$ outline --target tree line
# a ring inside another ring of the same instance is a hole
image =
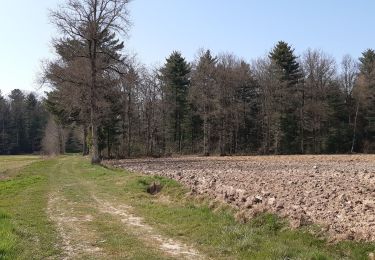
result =
[[[20,89],[14,89],[9,95],[8,97],[3,96],[0,90],[0,155],[9,154],[22,154],[39,152],[41,149],[41,145],[44,134],[44,130],[48,114],[41,100],[38,99],[34,93],[24,94]]]
[[[46,99],[32,92],[28,93],[15,88],[9,95],[5,96],[0,92],[0,155],[21,154],[44,154],[48,155],[55,154],[55,155],[67,152],[72,153],[82,152],[82,141],[81,128],[73,123],[65,126],[58,123],[48,110],[46,106]]]
[[[166,60],[162,67],[150,69],[140,64],[133,58],[125,54],[125,44],[119,39],[127,32],[128,24],[127,0],[97,0],[93,1],[69,1],[63,7],[51,13],[52,21],[61,32],[61,37],[54,40],[53,44],[58,58],[45,64],[43,81],[51,87],[46,99],[46,106],[61,128],[68,128],[72,125],[82,132],[82,150],[84,154],[91,153],[93,163],[99,162],[101,157],[164,156],[174,154],[218,154],[222,155],[243,154],[285,154],[375,152],[375,52],[371,49],[364,51],[358,61],[347,55],[339,64],[329,55],[320,50],[310,49],[298,56],[290,44],[281,41],[276,44],[269,54],[250,63],[230,53],[214,55],[210,50],[201,50],[194,61],[188,62],[180,52],[175,51]]]

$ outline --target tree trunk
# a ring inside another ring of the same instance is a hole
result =
[[[92,145],[91,158],[91,162],[92,164],[96,164],[100,163],[101,160],[99,154],[98,136],[97,128],[97,124],[96,124],[95,120],[92,120],[92,124],[91,128],[92,132]]]
[[[301,133],[300,140],[300,145],[301,153],[304,154],[304,114],[305,98],[305,94],[303,90],[302,93],[302,102],[300,120],[300,129]]]
[[[131,88],[129,88],[128,97],[128,102],[127,117],[128,121],[127,136],[127,156],[130,157],[131,155],[131,142],[132,137],[131,133],[132,125],[132,107],[131,90],[132,92]]]
[[[220,137],[219,141],[220,145],[220,156],[224,156],[226,155],[225,151],[225,147],[226,143],[224,129],[224,119],[222,119],[221,122]]]
[[[205,156],[209,156],[209,149],[208,138],[209,140],[208,131],[208,121],[206,107],[205,110],[203,126],[204,131],[203,132],[203,155]]]
[[[96,58],[97,44],[95,39],[93,42],[90,42],[90,47],[91,69],[91,85],[90,92],[91,90],[90,114],[91,126],[92,140],[91,163],[93,164],[97,164],[101,161],[99,153],[98,134],[98,126],[96,116],[97,118],[96,109],[96,87],[97,89],[96,82],[97,71],[96,62]]]
[[[108,128],[107,135],[107,157],[110,158],[111,158],[111,147],[110,136],[110,132]]]
[[[59,153],[61,154],[65,154],[65,140],[64,131],[63,127],[58,124],[57,126],[58,128],[59,147]]]
[[[83,127],[83,148],[82,146],[83,153],[82,151],[83,156],[85,156],[89,154],[88,149],[87,141],[87,137],[88,133],[87,132],[87,128],[85,124]]]
[[[91,83],[90,92],[91,90],[90,96],[91,100],[90,105],[90,116],[91,124],[92,140],[91,163],[96,164],[100,163],[101,159],[99,154],[98,131],[99,126],[97,120],[96,102],[97,76],[97,45],[98,45],[96,37],[96,31],[98,30],[97,25],[97,0],[94,0],[93,9],[93,24],[91,24],[92,28],[90,33],[94,34],[93,35],[92,39],[89,43],[89,47],[91,66]]]
[[[354,151],[354,149],[356,138],[356,134],[357,120],[359,108],[359,101],[357,104],[355,116],[354,120],[353,133],[352,144],[351,149],[351,153],[355,152]]]
[[[127,156],[130,157],[131,155],[131,126],[129,125],[128,129],[127,130]],[[130,120],[129,123],[130,124]]]

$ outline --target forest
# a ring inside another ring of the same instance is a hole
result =
[[[32,93],[26,94],[18,89],[16,89],[11,92],[7,98],[2,95],[0,90],[0,154],[21,154],[38,153],[41,149],[41,145],[44,134],[44,130],[49,112],[45,109],[43,100],[38,99],[36,95]]]
[[[361,57],[354,58],[347,54],[338,62],[330,55],[319,49],[309,49],[301,53],[296,53],[292,44],[282,41],[276,42],[267,55],[248,61],[230,52],[216,54],[209,50],[199,49],[194,60],[188,61],[180,51],[173,51],[161,67],[148,67],[126,52],[126,44],[122,39],[130,27],[126,1],[110,0],[107,5],[98,5],[89,16],[84,16],[90,6],[84,1],[71,1],[51,13],[51,21],[61,34],[52,41],[56,58],[44,63],[40,81],[50,89],[38,100],[33,93],[26,94],[14,89],[8,97],[0,96],[0,154],[15,154],[39,152],[50,154],[59,154],[67,151],[91,154],[92,162],[98,162],[103,158],[118,158],[142,156],[168,156],[176,154],[228,155],[243,154],[282,154],[375,153],[375,51],[371,49],[364,50]]]

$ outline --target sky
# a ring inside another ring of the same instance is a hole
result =
[[[215,0],[132,0],[129,6],[131,25],[128,37],[125,40],[127,51],[137,55],[139,61],[149,66],[162,65],[169,54],[175,50],[180,51],[188,61],[192,61],[200,48],[209,48],[213,53],[231,52],[248,61],[266,55],[279,40],[284,40],[294,47],[297,55],[301,55],[307,48],[320,49],[333,56],[338,62],[346,53],[358,58],[366,48],[375,48],[375,38],[373,13],[375,9],[375,1],[370,0]],[[43,92],[37,81],[42,61],[53,58],[53,51],[51,47],[51,39],[59,35],[49,20],[49,10],[55,8],[66,0],[0,0],[0,89],[4,95],[16,88],[28,91],[36,91]]]

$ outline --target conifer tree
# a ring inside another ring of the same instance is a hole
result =
[[[8,130],[7,132],[8,124],[8,112],[9,112],[8,108],[9,108],[7,103],[5,99],[2,95],[1,90],[0,91],[0,154],[6,154],[8,151],[8,135],[7,137]]]
[[[25,110],[25,96],[20,89],[14,89],[9,96],[10,102],[10,116],[11,114],[10,121],[10,150],[12,154],[17,154],[24,153],[25,148],[27,145],[27,140]]]
[[[360,70],[361,74],[365,75],[366,77],[371,78],[375,76],[374,74],[375,66],[375,51],[372,49],[368,49],[362,53],[362,57],[359,58],[360,64]]]
[[[356,124],[359,129],[358,129],[357,133],[361,148],[366,152],[371,152],[375,151],[375,83],[375,50],[369,49],[362,53],[362,57],[359,58],[360,64],[359,66],[360,70],[359,82],[354,91],[358,106],[359,114],[356,118],[357,120]]]
[[[25,152],[32,153],[36,152],[40,150],[40,145],[43,135],[43,128],[46,123],[46,119],[47,117],[45,109],[37,99],[34,93],[31,93],[26,96],[25,103],[25,108],[27,139],[28,144]]]
[[[216,68],[217,58],[212,56],[210,50],[201,53],[197,64],[192,73],[192,84],[190,90],[190,102],[196,107],[197,113],[203,121],[203,154],[207,157],[210,153],[210,142],[213,122],[217,104],[216,73]]]
[[[279,41],[268,56],[275,65],[276,70],[274,73],[279,76],[280,85],[276,94],[276,98],[280,112],[280,123],[279,121],[281,135],[280,146],[280,151],[275,152],[288,153],[304,152],[303,151],[302,147],[299,147],[299,140],[303,139],[302,133],[299,126],[301,122],[299,119],[300,113],[302,107],[301,100],[301,92],[300,83],[302,76],[300,65],[297,61],[297,57],[294,53],[294,49],[287,43],[283,41]]]
[[[165,99],[167,106],[167,118],[166,122],[167,128],[167,144],[172,145],[172,151],[182,152],[184,142],[187,137],[184,127],[186,124],[188,109],[188,90],[190,82],[189,77],[190,69],[189,65],[179,52],[175,51],[166,59],[165,66],[161,69],[161,79],[163,83]]]

